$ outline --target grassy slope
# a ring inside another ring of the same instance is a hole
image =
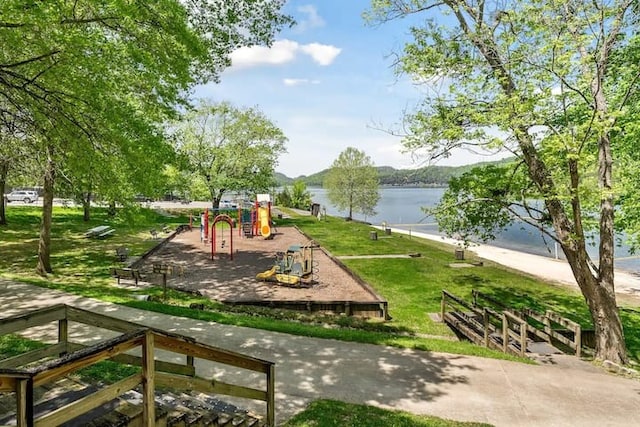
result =
[[[8,211],[10,225],[2,229],[0,244],[0,271],[3,276],[42,286],[56,288],[82,295],[145,309],[225,323],[305,335],[440,351],[496,357],[506,356],[464,343],[420,337],[424,334],[451,337],[451,332],[440,324],[430,320],[426,314],[439,311],[440,297],[442,288],[468,299],[473,288],[479,289],[515,306],[526,306],[542,311],[549,308],[564,314],[589,327],[589,316],[582,298],[576,291],[547,284],[488,263],[483,267],[455,269],[448,266],[453,260],[452,249],[440,243],[399,235],[381,236],[376,242],[369,239],[371,228],[366,225],[332,218],[320,222],[310,217],[279,221],[279,226],[296,224],[335,255],[392,254],[418,252],[423,256],[416,258],[390,259],[358,259],[344,260],[345,264],[372,285],[388,301],[393,321],[383,324],[340,317],[308,319],[303,314],[252,308],[230,309],[214,302],[176,292],[170,292],[170,305],[135,300],[131,292],[112,286],[113,280],[108,276],[109,267],[115,265],[115,247],[128,246],[133,255],[139,255],[156,243],[150,239],[149,229],[164,223],[176,225],[188,221],[187,216],[167,218],[145,209],[122,212],[115,219],[109,218],[104,210],[96,209],[91,223],[83,223],[79,208],[55,208],[54,215],[52,263],[56,272],[45,279],[34,274],[40,213],[38,209],[11,207]],[[630,354],[635,360],[640,358],[640,314],[625,306],[622,314]],[[104,223],[117,229],[116,235],[106,240],[85,239],[82,234],[89,228]],[[209,310],[203,312],[187,309],[191,303],[203,303]],[[139,291],[159,296],[162,290],[156,288]]]

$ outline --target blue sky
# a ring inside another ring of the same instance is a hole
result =
[[[291,177],[313,174],[328,167],[348,145],[357,148],[369,155],[376,166],[392,166],[398,168],[412,168],[425,165],[414,161],[409,153],[402,153],[401,139],[374,128],[390,128],[401,122],[403,111],[413,109],[420,100],[420,90],[406,77],[398,77],[393,70],[391,53],[399,53],[405,42],[409,40],[409,21],[402,20],[375,27],[365,25],[362,14],[369,6],[369,0],[289,0],[284,10],[296,19],[297,25],[278,34],[273,47],[242,48],[232,54],[233,65],[222,74],[220,83],[207,85],[197,89],[194,96],[215,101],[229,101],[237,106],[257,106],[288,136],[287,153],[282,156],[275,169]],[[438,164],[455,165],[487,160],[467,153],[458,153]]]

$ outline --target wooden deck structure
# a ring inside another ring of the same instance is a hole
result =
[[[490,296],[474,290],[472,304],[448,292],[443,289],[441,305],[441,320],[465,338],[479,345],[524,357],[529,353],[539,352],[548,353],[561,352],[555,347],[559,344],[572,351],[577,357],[581,357],[582,347],[582,329],[580,325],[549,310],[542,314],[529,309],[517,310],[508,307]]]
[[[275,363],[200,343],[191,338],[65,305],[56,305],[0,320],[0,335],[16,333],[35,326],[57,323],[58,338],[57,343],[0,361],[0,392],[16,392],[16,426],[59,425],[102,405],[138,386],[142,386],[143,404],[142,425],[151,427],[155,424],[154,392],[157,385],[258,400],[266,403],[265,423],[272,427],[275,422],[275,367]],[[126,364],[142,366],[141,372],[105,387],[93,394],[59,408],[38,418],[34,418],[34,387],[55,381],[77,370],[107,359]],[[264,374],[266,387],[262,389],[248,387],[195,377],[195,358],[216,362]],[[119,332],[118,336],[90,346],[84,346],[70,341],[69,326],[70,321]],[[186,356],[184,364],[156,360],[155,355],[157,348]],[[139,349],[141,356],[136,356],[129,352],[134,349]]]

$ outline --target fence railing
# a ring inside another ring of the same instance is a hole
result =
[[[191,338],[92,312],[64,305],[57,305],[0,320],[0,336],[57,321],[58,338],[57,343],[0,361],[0,392],[16,392],[16,417],[18,426],[51,425],[61,424],[104,404],[142,384],[142,425],[152,427],[155,423],[154,393],[156,385],[213,393],[262,401],[266,403],[266,424],[273,427],[275,421],[275,367],[274,363],[197,342]],[[107,359],[122,363],[140,366],[142,372],[127,377],[92,394],[34,419],[34,387],[55,381],[75,371]],[[216,362],[264,374],[266,386],[260,389],[195,377],[195,358]],[[122,334],[87,347],[69,340],[69,321],[119,332]],[[155,360],[156,348],[187,356],[184,364]],[[51,357],[34,368],[20,368],[25,365]],[[136,348],[140,349],[141,356],[126,354]]]
[[[573,350],[577,356],[581,357],[582,339],[582,330],[579,324],[549,310],[542,314],[530,309],[514,309],[489,295],[472,289],[472,304],[443,290],[441,306],[441,319],[446,320],[451,320],[451,316],[447,317],[446,309],[459,310],[467,310],[463,316],[474,329],[482,331],[483,338],[479,343],[487,347],[498,348],[506,352],[509,351],[524,356],[527,350],[527,337],[532,336],[549,343],[559,342]],[[500,346],[496,346],[496,341],[489,337],[498,331],[502,332]],[[468,337],[475,342],[479,341],[477,337]],[[561,330],[552,326],[558,326],[565,329]],[[481,328],[478,319],[482,319]],[[509,346],[514,342],[517,346]],[[538,323],[538,327],[531,323]],[[493,307],[487,307],[488,303]]]

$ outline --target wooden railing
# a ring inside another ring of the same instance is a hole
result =
[[[543,314],[538,313],[531,310],[523,310],[524,316],[531,318],[543,325],[542,330],[535,328],[536,335],[547,342],[551,343],[555,340],[563,344],[574,351],[577,357],[581,357],[582,345],[582,328],[580,324],[563,317],[549,309]],[[553,325],[558,325],[568,331],[573,335],[573,339],[568,338],[558,330],[553,328]]]
[[[563,344],[574,351],[577,357],[581,357],[582,339],[582,330],[581,325],[548,309],[545,313],[539,313],[531,309],[526,308],[518,310],[508,306],[489,295],[476,290],[472,290],[473,304],[476,307],[483,305],[479,301],[485,301],[490,303],[504,311],[510,312],[527,322],[527,332],[549,343],[554,340]],[[573,335],[573,339],[568,338],[557,329],[552,327],[554,325],[560,326]],[[539,325],[539,328],[531,324],[530,320]]]
[[[239,397],[266,402],[266,423],[272,427],[275,422],[275,368],[274,363],[196,342],[191,338],[65,305],[57,305],[0,320],[0,336],[53,322],[58,322],[58,338],[57,343],[0,361],[0,392],[16,392],[16,417],[18,426],[58,425],[74,418],[109,401],[142,384],[143,403],[142,420],[143,426],[153,426],[155,422],[154,389],[157,385]],[[33,391],[34,387],[57,380],[75,371],[107,359],[142,367],[141,372],[119,381],[88,396],[35,419]],[[195,357],[265,374],[266,386],[264,390],[195,377]],[[69,341],[69,321],[116,331],[122,334],[89,347]],[[184,364],[155,360],[155,349],[161,349],[187,356]],[[55,358],[41,363],[35,368],[19,368],[25,365],[51,357]],[[141,357],[125,353],[135,348],[141,348]]]

